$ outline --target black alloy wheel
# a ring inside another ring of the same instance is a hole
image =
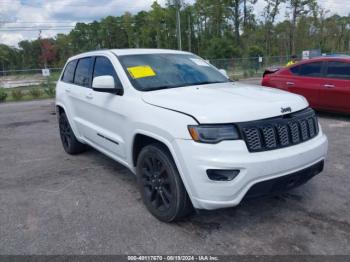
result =
[[[164,165],[157,155],[150,155],[145,156],[142,167],[142,180],[145,192],[149,202],[158,210],[163,211],[169,209],[171,204],[172,199],[174,198],[172,190],[169,179],[169,175]]]
[[[192,210],[192,205],[175,164],[168,150],[162,144],[153,144],[144,147],[140,152],[137,163],[137,172],[139,187],[143,201],[150,212],[158,219],[165,222],[170,222],[181,218],[189,214]]]

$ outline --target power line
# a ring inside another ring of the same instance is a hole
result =
[[[37,25],[39,26],[20,26],[4,27],[0,27],[0,29],[25,29],[29,28],[34,29],[40,29],[44,26]],[[73,28],[76,26],[55,26],[49,27],[45,26],[43,27],[52,28]]]
[[[25,24],[38,23],[42,24],[46,23],[50,24],[50,23],[54,24],[58,23],[56,24],[63,24],[61,23],[66,24],[75,23],[80,22],[78,21],[71,21],[67,22],[63,21],[54,21],[46,20],[44,21],[0,21],[0,23],[11,24]],[[81,22],[85,22],[87,21],[79,21]]]
[[[54,31],[67,30],[72,28],[34,28],[31,29],[20,29],[22,30],[14,29],[0,29],[1,32],[17,32],[21,31],[19,32],[34,31],[42,30],[49,31]]]

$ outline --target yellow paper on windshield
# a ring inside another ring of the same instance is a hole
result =
[[[144,66],[139,66],[131,67],[127,68],[127,69],[131,76],[135,79],[149,77],[155,76],[156,74],[153,69],[150,66],[146,65],[142,65]]]

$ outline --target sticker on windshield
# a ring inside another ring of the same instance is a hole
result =
[[[139,66],[131,67],[127,68],[128,71],[132,78],[136,79],[141,78],[156,76],[156,74],[153,69],[150,66],[146,65],[142,65],[144,66]]]
[[[207,66],[209,67],[210,65],[208,63],[201,59],[194,58],[190,58],[194,63],[200,66]]]

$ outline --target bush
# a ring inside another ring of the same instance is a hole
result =
[[[44,89],[44,92],[50,97],[54,97],[55,95],[55,87],[51,86],[49,87]]]
[[[18,89],[14,89],[11,91],[11,95],[14,100],[21,100],[23,98],[24,94],[22,91],[23,90]]]
[[[29,90],[29,94],[34,98],[38,98],[42,95],[42,91],[38,88],[34,88],[36,87],[32,88]]]
[[[7,97],[7,93],[2,89],[4,88],[0,88],[0,102],[1,102],[5,101]]]

